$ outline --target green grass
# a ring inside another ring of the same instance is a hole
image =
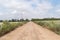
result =
[[[1,23],[3,24],[0,25],[0,37],[6,34],[20,26],[21,26],[27,22],[11,22],[5,21]]]
[[[60,35],[60,19],[59,21],[57,20],[52,20],[48,21],[33,21],[43,27],[51,30],[56,33]]]

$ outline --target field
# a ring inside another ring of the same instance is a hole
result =
[[[19,27],[26,23],[26,21],[22,22],[13,22],[3,21],[5,22],[0,22],[0,37],[4,35],[17,28],[18,27]]]
[[[59,34],[60,36],[60,20],[46,20],[42,21],[33,21],[43,27],[48,29],[51,30],[57,34]]]

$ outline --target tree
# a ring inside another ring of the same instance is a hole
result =
[[[24,20],[27,21],[29,21],[29,19]]]
[[[20,19],[20,21],[24,21],[24,19]]]

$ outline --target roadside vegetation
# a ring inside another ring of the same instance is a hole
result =
[[[6,21],[0,22],[3,24],[0,24],[0,37],[10,32],[18,27],[19,27],[28,22],[28,20],[23,20],[23,19],[19,21],[12,20],[14,21],[10,21],[4,20]]]
[[[55,33],[60,35],[60,19],[59,20],[54,20],[54,19],[51,20],[51,19],[49,20],[49,19],[43,20],[41,19],[41,20],[38,20],[38,19],[35,20],[34,18],[33,21],[34,22],[38,24],[41,26],[48,29],[56,33]],[[38,21],[37,20],[38,20]]]

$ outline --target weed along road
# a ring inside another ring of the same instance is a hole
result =
[[[11,32],[2,37],[0,37],[0,40],[60,40],[60,36],[51,31],[47,29],[43,28],[40,26],[32,22],[28,22],[27,24],[23,25],[23,26],[18,28]]]

